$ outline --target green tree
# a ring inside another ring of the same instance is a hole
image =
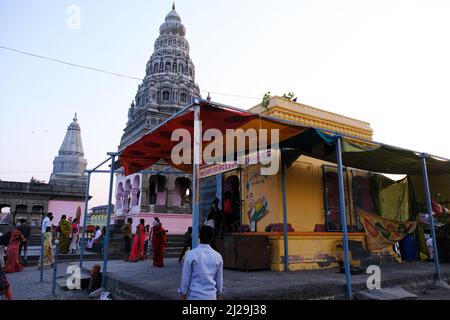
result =
[[[262,105],[267,111],[268,109],[268,107],[270,103],[271,94],[270,90],[269,92],[266,92],[263,97],[262,101]]]

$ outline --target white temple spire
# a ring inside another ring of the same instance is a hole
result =
[[[58,153],[53,162],[53,171],[50,177],[50,183],[60,185],[76,185],[81,186],[85,184],[85,170],[87,165],[87,161],[84,157],[84,152],[81,137],[81,130],[78,123],[77,114],[76,112],[73,121],[69,126]]]

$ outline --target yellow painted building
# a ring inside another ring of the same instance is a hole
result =
[[[90,217],[88,225],[98,226],[101,228],[107,225],[107,205],[102,205],[104,206],[100,206],[94,207],[92,208],[90,213],[89,216]]]
[[[342,232],[330,232],[322,230],[315,232],[317,225],[325,225],[324,176],[324,165],[334,166],[334,164],[326,163],[320,160],[302,156],[286,171],[287,195],[287,220],[295,232],[289,232],[289,270],[312,269],[338,266],[338,253],[337,246],[342,240]],[[284,255],[283,232],[265,232],[268,225],[282,223],[283,219],[281,170],[275,176],[261,176],[259,165],[245,167],[241,167],[240,172],[242,212],[241,224],[250,225],[250,215],[257,209],[262,209],[264,216],[257,222],[256,231],[248,233],[248,235],[264,234],[269,236],[271,246],[272,258],[271,270],[284,271],[283,259]],[[369,140],[371,140],[373,132],[369,123],[329,112],[291,101],[280,97],[272,97],[267,110],[259,105],[250,110],[254,112],[261,113],[279,118],[297,122],[302,124],[339,132]],[[361,240],[365,245],[365,235],[361,232],[349,232],[349,240]],[[349,191],[347,196],[349,204],[353,202],[351,188],[352,184],[350,171],[348,177]],[[224,178],[233,174],[237,175],[237,171],[225,173]],[[350,219],[352,212],[348,214]]]

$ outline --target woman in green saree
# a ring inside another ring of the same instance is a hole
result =
[[[59,225],[59,229],[60,234],[59,239],[59,252],[62,254],[66,254],[69,252],[70,240],[69,236],[70,236],[72,225],[71,227],[71,223],[66,220],[66,215],[62,215]]]

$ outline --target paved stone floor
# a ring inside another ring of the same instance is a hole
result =
[[[44,273],[43,282],[40,282],[40,271],[34,266],[24,268],[24,271],[16,273],[8,273],[7,277],[13,292],[13,300],[46,300],[67,299],[71,300],[88,299],[88,295],[86,293],[79,291],[70,291],[64,292],[57,297],[52,296],[52,291],[53,269],[44,269]],[[64,277],[68,266],[73,263],[62,263],[58,265],[58,272],[57,277],[61,278]]]
[[[336,269],[325,269],[323,270],[309,270],[294,272],[281,272],[263,271],[246,273],[238,271],[224,270],[224,284],[225,290],[224,299],[308,299],[316,297],[337,296],[343,292],[345,284],[345,276]],[[165,299],[178,299],[177,291],[181,277],[181,267],[175,259],[165,259],[165,268],[153,268],[150,261],[131,263],[120,261],[109,261],[108,266],[108,272],[112,278],[148,292],[150,297]],[[382,286],[399,286],[414,290],[419,282],[432,281],[434,267],[433,263],[405,263],[385,266],[381,268],[381,278]],[[367,290],[366,282],[369,274],[352,275],[352,284],[355,290]],[[450,274],[450,264],[442,264],[441,268],[444,275],[444,280],[448,282]],[[91,268],[94,262],[86,262],[86,267]]]
[[[320,297],[338,296],[344,291],[345,277],[335,269],[317,270],[291,272],[280,272],[264,271],[247,273],[238,271],[224,270],[225,299],[237,300],[242,299],[308,299]],[[137,288],[146,295],[137,298],[158,299],[178,299],[177,289],[181,278],[181,268],[176,259],[166,259],[164,268],[153,268],[150,259],[144,262],[132,263],[117,260],[108,262],[108,272],[110,277],[123,283],[130,287]],[[429,289],[431,285],[427,287],[418,283],[431,282],[434,269],[433,263],[405,263],[386,266],[381,268],[382,287],[397,285],[419,295],[419,299],[432,300],[430,299],[450,300],[450,291]],[[88,299],[87,293],[78,291],[70,291],[64,292],[56,298],[51,295],[53,270],[47,268],[44,272],[44,283],[39,283],[39,272],[36,267],[28,267],[21,273],[6,274],[13,289],[14,299],[31,299],[35,300],[56,299]],[[367,274],[351,276],[354,291],[366,289]],[[450,264],[442,264],[441,268],[445,281],[450,282]],[[61,263],[58,267],[58,277],[63,277],[70,263]],[[96,262],[86,261],[84,267],[90,269]]]

